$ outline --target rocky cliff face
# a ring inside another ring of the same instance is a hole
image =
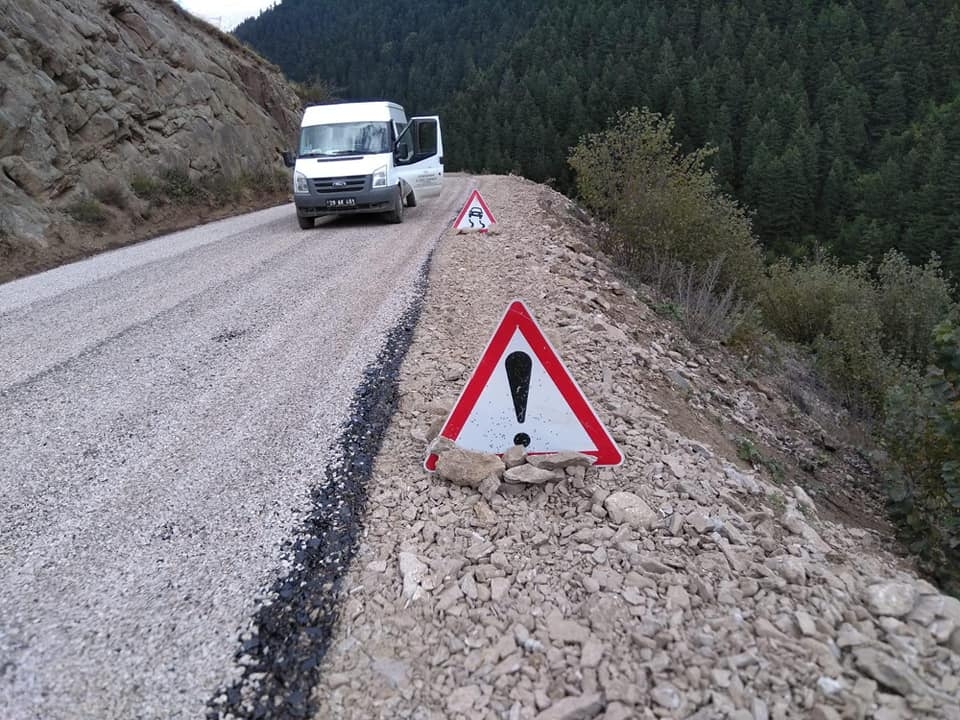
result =
[[[193,177],[231,177],[248,172],[275,172],[282,168],[275,147],[289,147],[298,123],[299,101],[278,70],[228,36],[189,15],[168,0],[20,0],[5,4],[0,23],[0,259],[30,246],[41,249],[58,235],[57,225],[67,224],[63,209],[107,186],[126,193],[133,177],[154,177],[164,169],[181,169]]]

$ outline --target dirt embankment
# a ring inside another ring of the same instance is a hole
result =
[[[318,718],[531,718],[555,720],[673,717],[709,719],[960,717],[960,604],[921,579],[896,555],[846,419],[805,389],[802,372],[781,367],[766,377],[722,348],[695,347],[652,309],[649,294],[625,285],[591,244],[591,229],[576,219],[564,197],[518,178],[482,178],[476,180],[499,223],[499,234],[444,237],[435,255],[423,314],[401,373],[399,411],[392,421],[371,482],[364,539],[343,591],[341,620],[314,696]],[[425,448],[465,383],[510,299],[524,298],[627,457],[622,467],[506,472],[503,481],[465,488],[421,469]]]

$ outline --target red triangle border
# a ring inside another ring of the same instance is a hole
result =
[[[439,434],[455,442],[502,357],[507,346],[517,330],[522,334],[573,413],[597,449],[579,452],[597,458],[597,465],[613,466],[622,464],[623,456],[577,384],[550,343],[537,324],[529,310],[521,300],[514,300],[510,304],[482,355],[476,367]],[[429,471],[435,471],[437,456],[431,453],[423,465]]]
[[[474,189],[451,226],[455,229],[459,229],[458,226],[463,219],[472,203],[475,197],[487,216],[490,220],[491,225],[498,223],[480,194],[478,189]],[[485,228],[477,231],[482,233],[487,231],[490,228]]]

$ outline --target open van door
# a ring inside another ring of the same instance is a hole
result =
[[[443,149],[439,116],[413,117],[397,139],[394,161],[397,175],[404,181],[404,192],[413,191],[415,201],[420,199],[439,195],[442,189],[443,167]]]

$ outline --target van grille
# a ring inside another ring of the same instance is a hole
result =
[[[362,175],[358,176],[351,176],[317,179],[313,180],[314,188],[315,192],[322,194],[330,193],[351,192],[362,191],[365,187],[367,176]]]

